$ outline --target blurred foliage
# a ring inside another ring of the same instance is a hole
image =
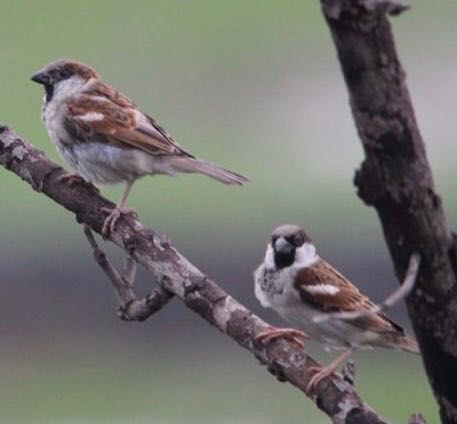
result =
[[[249,175],[253,182],[243,190],[228,188],[198,176],[185,176],[176,181],[161,177],[143,179],[133,190],[131,202],[146,220],[151,220],[157,227],[183,234],[196,226],[219,230],[221,226],[237,236],[254,227],[263,235],[279,222],[292,221],[311,225],[311,233],[322,225],[324,233],[319,238],[335,231],[343,233],[341,223],[359,227],[363,237],[369,237],[378,222],[354,195],[350,180],[362,157],[347,104],[346,94],[327,30],[321,18],[317,1],[290,0],[284,3],[272,0],[228,1],[134,1],[127,5],[120,1],[82,1],[75,3],[39,0],[35,2],[3,0],[0,19],[2,111],[1,119],[61,163],[40,121],[42,89],[29,81],[30,75],[49,61],[63,57],[72,57],[91,64],[110,82],[132,97],[141,107],[152,114],[187,148],[198,155]],[[21,237],[29,239],[48,234],[52,230],[69,231],[68,218],[46,200],[33,195],[13,176],[3,173],[0,197],[10,199],[2,205],[2,226],[13,231],[22,227]],[[446,203],[455,217],[456,194],[451,186],[452,156],[446,148],[454,145],[450,129],[434,136],[429,149],[436,159],[434,169],[445,194]],[[412,12],[394,21],[400,45],[412,46],[412,24],[426,16],[425,1],[420,1]],[[415,98],[417,106],[426,103],[428,108],[420,123],[426,125],[428,111],[438,109],[425,98]],[[452,3],[448,1],[435,9],[442,19]],[[437,42],[434,33],[424,36],[415,31],[413,36]],[[35,221],[27,223],[31,204],[37,212]],[[117,198],[120,188],[105,189],[110,197]],[[334,226],[334,205],[339,205],[338,223]],[[441,49],[426,54],[428,60],[440,53]],[[443,34],[447,21],[439,23]]]
[[[271,376],[251,358],[239,351],[230,352],[231,362],[218,360],[220,352],[212,349],[197,356],[178,353],[171,357],[166,351],[150,354],[146,363],[144,355],[135,356],[124,347],[115,351],[98,351],[99,357],[87,352],[69,353],[62,359],[61,351],[54,357],[36,357],[24,363],[15,361],[13,367],[3,369],[0,375],[3,383],[0,388],[0,396],[3,405],[0,414],[1,423],[126,423],[259,423],[272,424],[280,422],[291,424],[307,422],[315,424],[328,422],[323,414],[300,392],[288,384],[275,384]],[[366,355],[357,354],[356,386],[365,399],[393,423],[406,423],[411,413],[418,409],[434,423],[435,408],[430,401],[430,391],[425,389],[427,383],[418,363],[398,354],[373,355],[368,362]]]
[[[376,216],[358,200],[350,181],[363,156],[350,114],[345,88],[328,32],[321,17],[317,0],[205,0],[107,1],[3,0],[0,17],[0,85],[2,94],[0,119],[61,163],[40,121],[41,89],[29,81],[30,74],[51,60],[68,56],[93,65],[106,80],[122,90],[156,118],[188,151],[251,177],[252,183],[243,189],[229,188],[199,176],[145,178],[136,184],[129,201],[146,223],[169,234],[180,248],[207,271],[225,282],[238,281],[229,290],[252,303],[250,272],[260,258],[270,229],[285,221],[305,225],[321,247],[322,252],[367,286],[370,293],[384,293],[394,283],[391,267]],[[2,385],[0,389],[0,421],[7,423],[171,422],[258,422],[325,422],[321,414],[297,390],[276,383],[237,348],[219,344],[220,351],[199,352],[189,358],[179,352],[189,350],[194,340],[183,341],[181,315],[165,315],[177,331],[163,330],[162,313],[158,318],[155,337],[162,340],[162,356],[153,345],[141,353],[138,340],[130,346],[138,356],[113,354],[128,347],[114,343],[120,327],[113,323],[112,305],[104,305],[102,288],[94,296],[96,266],[87,266],[88,252],[74,219],[43,197],[35,194],[14,176],[0,169],[0,230],[0,334],[11,342],[0,350]],[[455,63],[456,11],[454,0],[415,1],[411,11],[393,20],[398,47],[408,74],[408,81],[436,179],[452,224],[457,219],[457,195],[455,184],[457,75]],[[395,422],[405,422],[412,411],[419,409],[433,422],[437,412],[418,360],[401,355],[364,356],[357,382],[365,399]],[[114,328],[110,334],[97,326],[96,306],[105,306],[104,317]],[[62,348],[62,335],[74,338],[72,352]],[[212,341],[214,333],[202,330],[193,336]],[[103,189],[113,200],[119,196],[120,188]],[[23,315],[16,316],[17,299],[22,299]],[[176,343],[176,354],[170,355],[166,343]],[[85,335],[73,334],[74,327],[85,326]],[[82,347],[84,337],[93,337],[98,341]],[[92,301],[86,315],[76,313]],[[78,288],[69,284],[79,276]],[[33,327],[42,321],[44,330]],[[25,347],[22,339],[33,340]]]

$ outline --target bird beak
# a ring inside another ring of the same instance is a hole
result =
[[[275,244],[275,248],[276,252],[279,252],[283,254],[289,254],[292,252],[293,248],[289,242],[283,237],[279,237],[276,241]]]
[[[52,82],[50,77],[48,73],[44,71],[39,71],[41,72],[38,72],[31,77],[31,80],[39,84],[46,85],[51,85]]]

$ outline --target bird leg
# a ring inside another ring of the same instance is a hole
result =
[[[304,346],[303,340],[306,340],[310,338],[308,335],[301,331],[295,329],[289,328],[277,328],[270,325],[269,329],[262,332],[257,335],[254,340],[255,342],[259,342],[263,344],[267,344],[271,342],[276,339],[281,338],[285,339],[297,345],[298,347],[303,348]]]
[[[112,232],[114,232],[116,224],[122,216],[130,216],[134,218],[138,216],[135,210],[127,208],[124,208],[127,198],[135,180],[128,180],[120,200],[114,209],[110,208],[103,207],[99,210],[102,212],[108,213],[108,215],[105,219],[102,229],[102,235],[106,237]]]
[[[338,366],[347,359],[348,356],[352,353],[352,349],[347,349],[340,354],[335,360],[328,365],[324,367],[319,366],[311,367],[310,366],[309,371],[314,371],[315,373],[311,378],[307,386],[306,391],[309,394],[313,392],[316,388],[319,383],[324,379],[334,373]]]
[[[95,189],[98,193],[100,190],[95,185],[88,181],[83,178],[83,177],[76,173],[66,173],[57,177],[57,181],[62,183],[67,184],[71,187],[75,186],[76,185],[81,185],[89,187]]]

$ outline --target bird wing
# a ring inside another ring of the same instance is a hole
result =
[[[375,306],[373,302],[365,295],[360,292],[358,288],[328,263],[320,259],[315,265],[301,269],[297,274],[294,282],[294,286],[298,291],[302,300],[321,311],[326,313],[339,312],[351,312],[369,310],[373,310]],[[365,330],[380,332],[399,332],[403,333],[403,329],[381,312],[360,317],[347,321],[352,324]]]
[[[152,118],[139,111],[128,97],[99,81],[79,96],[70,98],[66,103],[67,111],[64,124],[68,132],[80,142],[94,141],[112,144],[121,147],[136,148],[153,155],[180,155],[191,156],[180,147],[163,128],[158,125]]]

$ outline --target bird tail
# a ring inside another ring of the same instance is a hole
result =
[[[419,348],[416,340],[412,337],[406,334],[400,334],[396,333],[389,336],[390,337],[386,337],[386,333],[376,344],[380,347],[390,349],[401,350],[407,352],[416,354],[420,354]]]
[[[178,172],[191,173],[199,173],[207,176],[229,185],[243,185],[249,181],[249,179],[241,175],[223,168],[215,164],[194,158],[188,157],[174,157],[172,160],[173,169]]]
[[[401,350],[412,353],[419,354],[420,352],[417,341],[412,337],[408,335],[404,335],[398,338],[398,345]]]

